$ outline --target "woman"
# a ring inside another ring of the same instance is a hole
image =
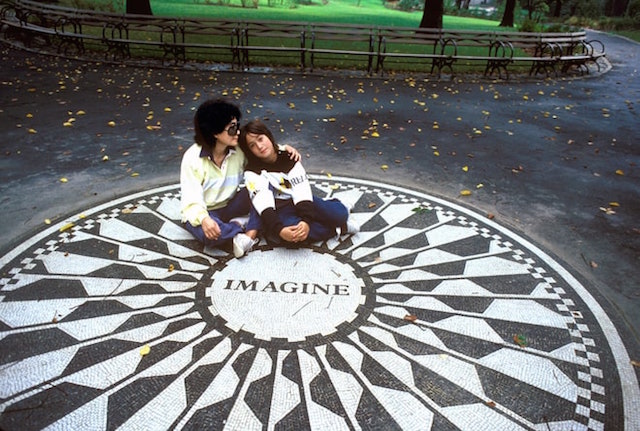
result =
[[[206,101],[199,106],[194,117],[195,143],[183,154],[180,177],[181,189],[181,215],[184,226],[194,237],[207,246],[220,247],[232,242],[234,255],[238,258],[250,251],[255,243],[260,222],[257,217],[247,217],[251,208],[251,202],[245,189],[240,189],[247,160],[244,154],[237,148],[241,114],[240,110],[237,106],[221,99]],[[288,156],[299,160],[299,153],[288,146]]]
[[[354,233],[358,231],[357,225],[349,220],[349,209],[337,199],[324,200],[313,196],[306,172],[299,161],[292,160],[275,145],[275,140],[271,132],[265,124],[258,120],[253,120],[243,127],[240,136],[240,147],[245,153],[248,159],[248,163],[245,173],[245,183],[255,210],[259,213],[264,225],[264,234],[268,242],[274,244],[324,241],[336,235],[338,228],[343,233]]]

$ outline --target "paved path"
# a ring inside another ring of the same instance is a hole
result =
[[[2,85],[3,175],[1,210],[3,370],[0,423],[3,429],[67,428],[88,420],[92,429],[139,426],[231,429],[309,427],[316,429],[636,429],[640,426],[637,370],[630,362],[639,358],[638,261],[640,243],[637,133],[639,93],[637,44],[599,34],[604,41],[614,68],[604,75],[586,79],[513,82],[474,80],[379,79],[118,68],[70,62],[11,51],[3,53]],[[261,248],[240,261],[225,253],[199,249],[176,225],[178,167],[182,151],[191,143],[193,109],[206,97],[224,95],[243,105],[246,118],[267,118],[282,140],[300,147],[318,192],[351,200],[363,232],[298,251]],[[254,268],[270,268],[255,276]]]

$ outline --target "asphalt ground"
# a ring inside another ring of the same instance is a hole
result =
[[[307,76],[296,72],[255,71],[251,73],[117,66],[67,60],[3,47],[0,77],[2,138],[0,200],[0,255],[3,255],[44,228],[82,210],[139,191],[178,182],[181,154],[192,143],[192,116],[199,103],[210,97],[227,97],[242,106],[245,120],[259,116],[274,127],[278,141],[294,145],[302,152],[307,170],[320,175],[342,175],[377,181],[428,193],[478,212],[528,238],[557,259],[590,290],[617,326],[632,359],[640,359],[640,201],[638,128],[640,45],[622,38],[590,33],[605,44],[611,70],[571,79],[517,79],[502,82],[467,75],[443,80],[423,76],[371,78],[349,72]]]

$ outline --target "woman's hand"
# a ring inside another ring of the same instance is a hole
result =
[[[301,155],[293,146],[292,148],[289,144],[285,145],[285,149],[289,155],[290,159],[296,161],[296,162],[300,161],[301,157]]]
[[[212,240],[216,240],[220,237],[221,231],[218,223],[209,216],[206,216],[202,221],[201,225],[206,238]]]

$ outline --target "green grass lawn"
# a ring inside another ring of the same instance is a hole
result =
[[[207,4],[202,0],[195,1],[191,0],[150,0],[154,16],[191,17],[210,18],[236,20],[270,20],[337,23],[379,26],[418,27],[422,16],[422,11],[405,12],[384,7],[381,0],[361,0],[359,6],[356,0],[332,0],[325,5],[318,1],[310,5],[298,5],[292,8],[287,0],[271,0],[274,6],[269,6],[267,0],[259,0],[257,8],[241,7],[240,0],[231,0],[228,6],[224,6],[216,4]],[[477,30],[495,30],[500,22],[471,18],[445,16],[443,24],[445,28]]]
[[[629,30],[627,31],[617,31],[614,33],[624,36],[637,42],[640,42],[640,30]]]

